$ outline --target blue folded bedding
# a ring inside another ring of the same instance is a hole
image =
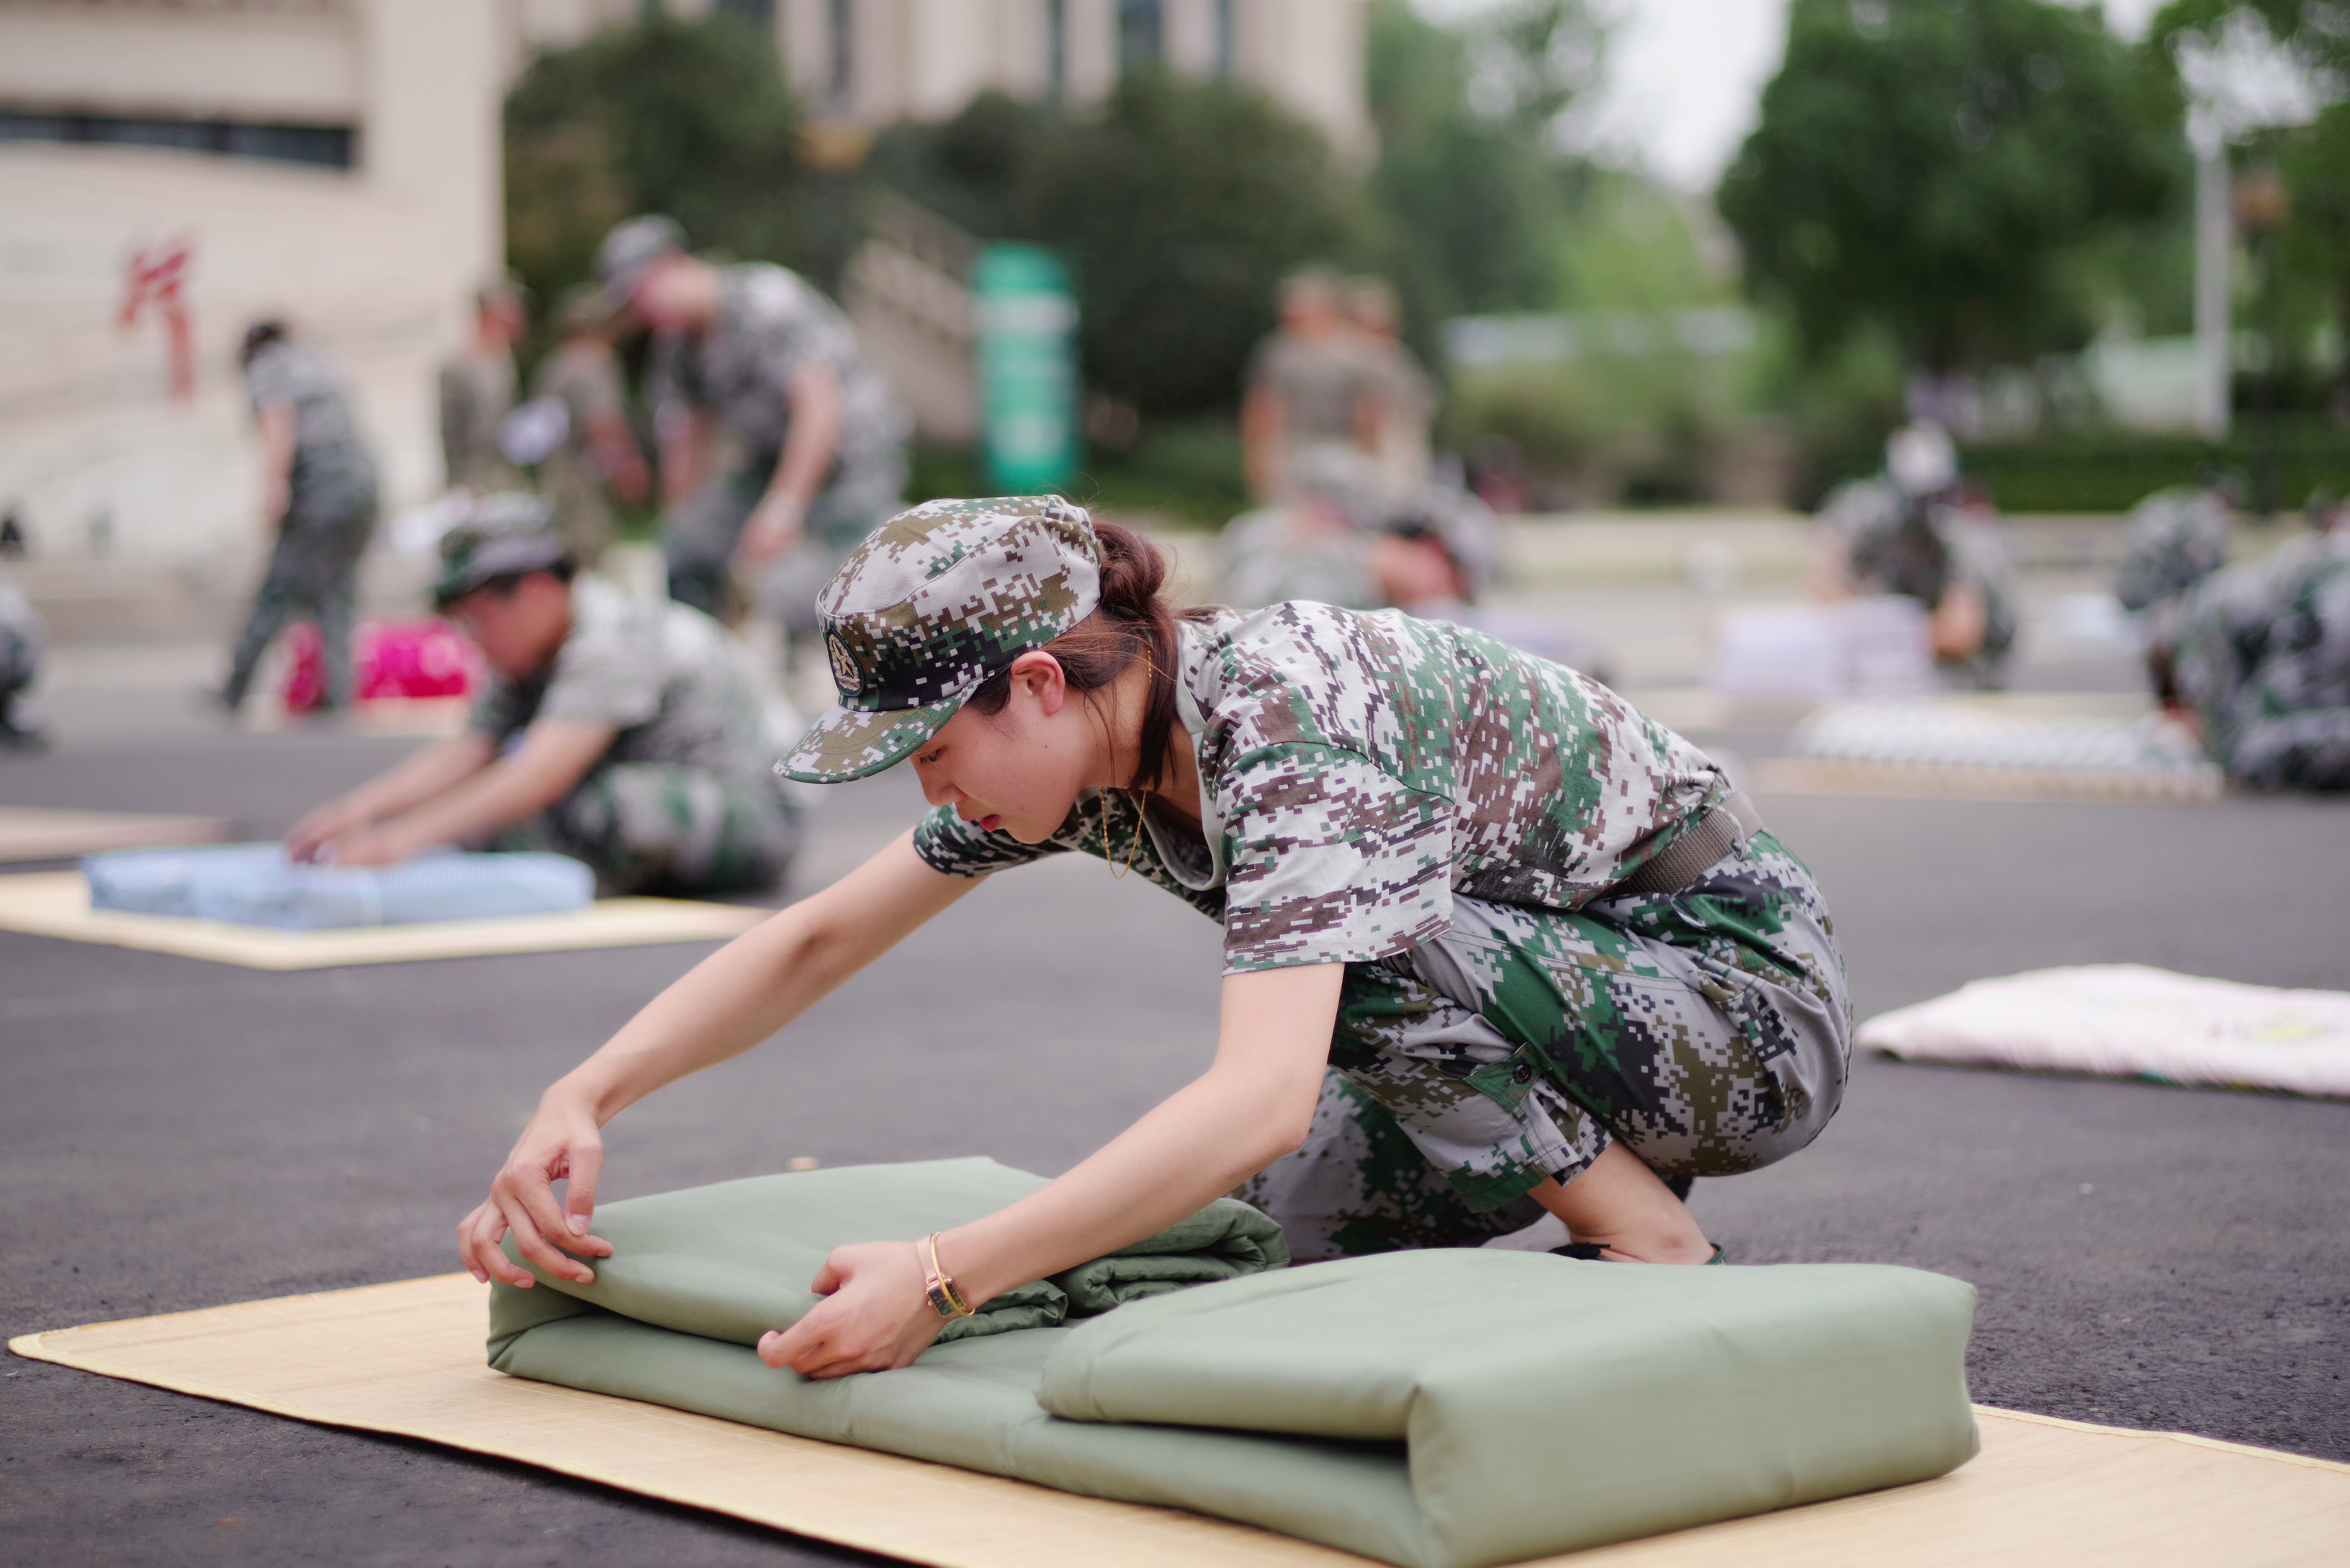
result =
[[[293,930],[337,929],[506,917],[580,909],[594,900],[594,875],[587,866],[564,857],[542,853],[500,854],[435,851],[389,867],[358,867],[291,863],[276,842],[189,848],[117,851],[88,857],[82,863],[94,909],[207,919]]]

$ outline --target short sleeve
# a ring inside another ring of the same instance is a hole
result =
[[[840,367],[848,357],[850,347],[845,324],[805,284],[795,281],[787,292],[780,290],[763,313],[757,327],[757,356],[764,373],[778,387],[787,387],[802,367],[811,361]]]
[[[584,615],[563,647],[534,718],[605,722],[619,729],[632,728],[654,718],[661,707],[664,667],[658,636],[636,635],[646,629],[619,617],[588,620]]]
[[[933,869],[949,876],[976,878],[1065,851],[1066,846],[1054,839],[1031,846],[1001,831],[986,832],[962,819],[951,805],[933,809],[915,826],[912,846],[918,857]]]
[[[1444,798],[1409,787],[1360,753],[1322,744],[1284,744],[1253,752],[1222,774],[1214,791],[1228,870],[1225,915],[1227,973],[1289,966],[1368,961],[1394,954],[1451,926],[1451,811]]]

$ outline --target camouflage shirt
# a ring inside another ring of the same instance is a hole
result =
[[[582,575],[573,582],[573,628],[547,670],[520,682],[494,674],[472,713],[469,728],[501,744],[538,719],[578,720],[612,724],[618,732],[605,762],[654,762],[706,769],[724,776],[768,781],[771,761],[781,748],[764,685],[748,651],[711,618],[676,602],[638,600],[601,576]]]
[[[1054,836],[1034,846],[961,821],[950,806],[931,813],[916,829],[915,849],[929,865],[950,875],[980,876],[1056,852],[1081,851],[1121,862],[1223,921],[1228,971],[1384,959],[1451,927],[1454,896],[1558,910],[1580,907],[1662,849],[1696,814],[1731,793],[1727,780],[1705,755],[1585,677],[1456,626],[1298,601],[1244,615],[1220,607],[1185,624],[1177,705],[1199,764],[1204,832],[1192,833],[1158,808],[1141,815],[1128,792],[1087,793]]]
[[[830,365],[840,383],[844,420],[836,483],[856,483],[868,469],[893,467],[911,425],[894,395],[865,360],[849,323],[837,307],[795,274],[769,264],[744,264],[723,269],[717,320],[708,332],[697,337],[663,337],[656,341],[648,379],[648,399],[657,410],[683,405],[713,411],[725,430],[750,452],[772,456],[784,445],[791,415],[785,389],[801,368],[811,361]]]
[[[2149,495],[2132,509],[2123,560],[2116,576],[2116,596],[2126,610],[2146,615],[2152,639],[2167,644],[2175,634],[2180,607],[2196,586],[2225,565],[2230,539],[2231,517],[2226,501],[2210,490],[2178,486]]]
[[[289,519],[297,524],[339,522],[346,514],[373,504],[377,483],[375,465],[359,437],[349,398],[342,381],[325,358],[306,345],[280,339],[260,348],[243,371],[255,411],[286,405],[293,410],[296,441],[289,483]]]
[[[2350,788],[2350,533],[2336,531],[2292,539],[2262,559],[2217,572],[2204,580],[2185,603],[2179,617],[2178,681],[2201,715],[2206,747],[2233,779],[2258,785]]]

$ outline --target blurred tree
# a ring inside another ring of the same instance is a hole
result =
[[[509,262],[543,301],[589,274],[596,245],[612,223],[636,212],[663,212],[681,221],[695,246],[723,250],[744,258],[803,263],[812,243],[809,221],[800,208],[795,109],[772,47],[729,15],[688,23],[650,9],[638,24],[598,32],[575,47],[537,56],[510,93],[504,109]]]
[[[1359,264],[1369,252],[1373,223],[1360,188],[1317,130],[1256,92],[1149,72],[1127,78],[1099,109],[1080,116],[986,94],[944,122],[897,125],[879,137],[866,168],[868,177],[987,239],[1020,239],[1053,245],[1071,266],[1080,301],[1080,358],[1087,385],[1155,416],[1230,409],[1237,401],[1243,367],[1253,343],[1272,327],[1279,281],[1306,263]]]
[[[1884,330],[1912,365],[1938,375],[2022,360],[2084,343],[2095,326],[2090,300],[2066,264],[2083,244],[2164,213],[2180,175],[2177,88],[2106,31],[2101,12],[2033,0],[1793,0],[1784,66],[1763,93],[1760,122],[1722,181],[1719,205],[1745,249],[1750,287],[1789,308],[1804,358],[1822,362],[1864,328]]]
[[[1307,263],[1357,264],[1366,254],[1370,223],[1358,189],[1318,131],[1259,94],[1215,82],[1195,83],[1153,73],[1123,80],[1098,117],[1074,123],[1045,141],[1018,221],[1026,236],[1054,245],[1072,266],[1081,299],[1081,355],[1088,383],[1151,414],[1226,408],[1235,402],[1249,348],[1273,325],[1275,292],[1281,276]]]
[[[1045,143],[1066,128],[1069,117],[1055,105],[1022,101],[992,89],[976,97],[954,117],[937,122],[899,121],[879,133],[864,164],[865,176],[983,238],[1007,238],[1019,227]]]
[[[2216,45],[2243,18],[2257,18],[2302,73],[2314,98],[2325,105],[2310,124],[2268,130],[2251,138],[2255,156],[2272,161],[2283,184],[2290,211],[2275,251],[2283,275],[2263,282],[2283,291],[2274,304],[2280,316],[2298,328],[2281,348],[2290,354],[2316,324],[2330,321],[2337,345],[2350,337],[2350,10],[2336,0],[2174,0],[2158,13],[2149,31],[2149,44],[2162,60],[2172,62],[2191,34]],[[2332,400],[2338,418],[2350,422],[2350,352],[2337,348]]]
[[[1560,151],[1558,124],[1596,77],[1603,32],[1582,0],[1519,0],[1485,14],[1460,31],[1433,26],[1406,0],[1375,0],[1367,39],[1368,101],[1381,140],[1372,187],[1385,218],[1387,262],[1419,320],[1467,313],[1548,308],[1558,303],[1559,262],[1586,163]]]

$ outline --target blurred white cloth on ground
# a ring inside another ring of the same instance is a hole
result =
[[[1731,610],[1723,616],[1706,683],[1713,690],[1736,697],[1811,701],[1929,692],[1938,687],[1926,613],[1916,601],[1893,595],[1826,603],[1765,606]]]
[[[2218,776],[2186,731],[2153,713],[2124,716],[2038,711],[2026,704],[1963,697],[1860,700],[1833,703],[1804,717],[1793,734],[1794,754],[1810,758],[1919,766],[2047,768]]]
[[[2303,1095],[2350,1097],[2350,992],[2277,989],[2190,976],[2141,965],[2092,965],[2054,969],[1975,981],[1949,995],[1878,1015],[1861,1024],[1857,1043],[1906,1059],[2150,1079],[2168,1083],[2282,1090]]]

